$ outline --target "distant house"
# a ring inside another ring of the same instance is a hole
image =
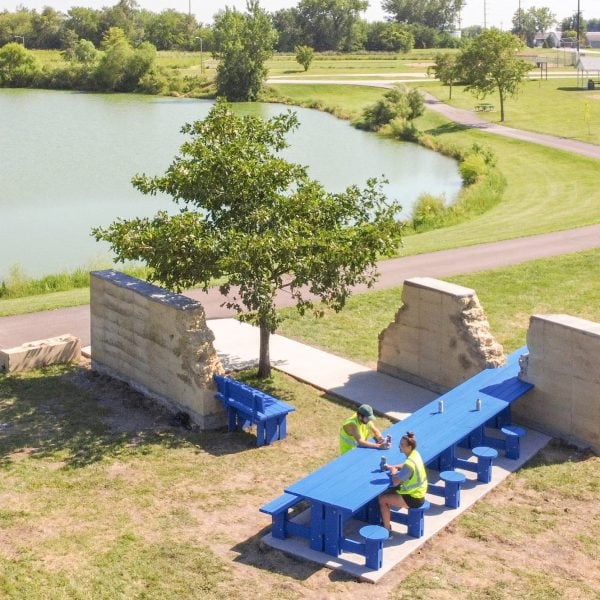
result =
[[[551,47],[555,48],[560,46],[560,33],[553,31],[548,32],[540,32],[535,34],[533,41],[533,47],[536,48],[543,47],[545,43],[547,47]]]
[[[600,48],[600,32],[588,32],[585,36],[585,45],[595,48]]]

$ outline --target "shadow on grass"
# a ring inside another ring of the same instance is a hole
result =
[[[436,136],[444,134],[461,132],[471,128],[461,124],[454,122],[450,122],[431,129],[427,129],[424,133],[432,136]]]
[[[23,374],[0,375],[0,465],[8,465],[16,453],[25,453],[34,458],[55,458],[70,468],[80,468],[111,456],[115,457],[139,447],[157,445],[167,449],[185,446],[195,446],[210,454],[217,456],[245,451],[256,446],[256,436],[245,432],[228,433],[225,429],[203,432],[188,430],[169,414],[124,384],[77,366],[56,366],[44,370]]]
[[[583,88],[579,87],[559,87],[556,89],[560,91],[573,92],[586,92],[591,91],[586,88],[588,87]]]
[[[322,564],[315,563],[303,558],[295,557],[275,548],[270,547],[262,541],[263,537],[270,532],[271,526],[264,528],[246,540],[234,546],[231,550],[238,554],[234,562],[281,575],[303,582],[311,576],[325,568]],[[356,578],[338,569],[332,570],[328,578],[333,582],[339,582],[356,581]]]

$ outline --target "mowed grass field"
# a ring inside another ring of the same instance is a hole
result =
[[[245,597],[250,589],[254,597],[267,600],[340,599],[359,594],[394,600],[465,598],[568,598],[596,599],[600,580],[600,457],[554,442],[374,586],[263,546],[260,538],[269,531],[270,520],[257,510],[288,485],[336,456],[338,426],[353,409],[350,405],[276,372],[271,380],[259,382],[248,372],[240,377],[293,404],[297,410],[289,415],[287,440],[257,449],[252,433],[217,431],[199,433],[183,430],[125,386],[94,374],[85,364],[78,367],[54,367],[26,374],[0,375],[0,596],[13,599],[82,598],[208,599]],[[529,312],[549,311],[582,314],[599,320],[599,250],[451,279],[477,290],[494,332],[509,350],[521,344]],[[376,333],[391,321],[402,297],[400,289],[354,297],[348,311],[319,320],[287,320],[280,331],[357,360],[372,361],[376,355]],[[379,416],[378,425],[384,429],[390,422]]]

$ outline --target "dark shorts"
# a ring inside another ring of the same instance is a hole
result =
[[[417,508],[421,507],[424,503],[425,502],[425,498],[416,498],[407,494],[400,494],[400,495],[406,503],[409,508]]]

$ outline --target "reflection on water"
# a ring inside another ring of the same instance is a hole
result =
[[[11,265],[19,264],[27,274],[35,276],[90,264],[92,260],[110,261],[110,253],[106,244],[97,242],[89,235],[92,226],[107,225],[118,217],[149,216],[159,209],[177,210],[169,198],[145,196],[132,187],[130,180],[135,173],[162,174],[169,165],[184,139],[179,130],[184,123],[204,118],[212,105],[211,101],[127,95],[106,95],[34,90],[0,90],[0,140],[3,149],[0,164],[0,277],[6,276]],[[291,146],[283,153],[287,159],[308,166],[309,176],[319,180],[330,191],[340,191],[352,184],[363,185],[369,177],[385,177],[389,182],[385,187],[386,194],[399,200],[407,217],[414,201],[423,192],[454,198],[461,184],[456,162],[412,144],[402,144],[353,129],[348,123],[314,110],[293,108],[298,114],[300,126],[289,138]],[[268,117],[291,108],[278,105],[236,104],[236,110]]]

